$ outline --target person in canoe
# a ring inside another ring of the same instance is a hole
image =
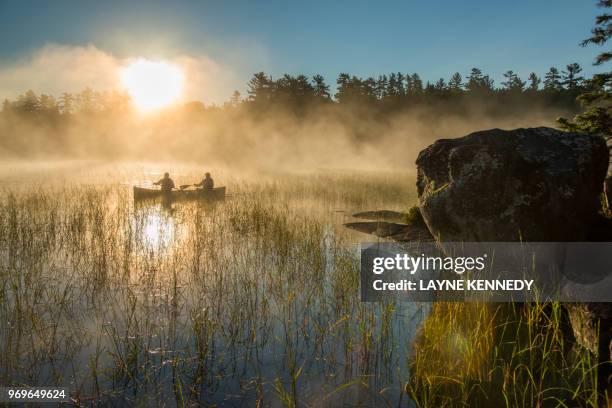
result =
[[[161,191],[165,193],[168,193],[172,191],[175,187],[175,185],[173,181],[170,177],[168,172],[165,172],[163,178],[152,184],[161,186]]]
[[[214,186],[214,181],[211,176],[210,172],[205,172],[205,178],[200,182],[193,185],[196,187],[200,187],[204,190],[213,190]]]

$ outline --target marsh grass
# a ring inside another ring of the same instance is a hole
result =
[[[575,343],[560,303],[500,304],[460,303],[438,303],[432,309],[422,328],[416,341],[411,366],[412,377],[407,387],[409,393],[420,407],[486,406],[513,407],[598,407],[597,382],[597,358]]]
[[[384,206],[402,210],[405,202],[414,200],[414,192],[402,173],[339,173],[234,178],[227,182],[233,195],[227,202],[214,205],[187,203],[166,208],[158,204],[134,205],[128,180],[101,177],[98,184],[90,173],[85,181],[64,179],[56,184],[5,185],[0,206],[0,322],[0,383],[8,385],[64,385],[71,389],[78,404],[185,406],[193,404],[299,406],[397,402],[407,373],[406,358],[421,311],[413,305],[383,305],[359,303],[356,234],[340,226],[352,211]],[[126,175],[140,181],[147,175]]]
[[[136,181],[151,180],[160,172],[104,168],[70,177],[64,168],[57,183],[40,183],[54,176],[38,174],[11,184],[13,178],[2,172],[0,213],[0,385],[68,386],[78,405],[195,406],[426,406],[588,406],[595,401],[596,365],[589,353],[563,348],[557,305],[546,313],[543,306],[503,313],[490,306],[477,304],[436,304],[427,318],[430,306],[410,303],[360,303],[357,242],[375,239],[341,227],[353,211],[384,209],[407,211],[415,202],[414,175],[394,172],[323,172],[300,174],[236,176],[217,172],[215,178],[228,186],[232,197],[222,204],[186,203],[167,208],[158,203],[134,205],[129,187]],[[197,173],[174,168],[178,185],[197,178]]]

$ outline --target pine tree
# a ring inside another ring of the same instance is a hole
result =
[[[406,74],[405,77],[405,91],[406,95],[413,95],[414,93],[413,81],[411,76],[410,74]]]
[[[525,82],[520,79],[517,74],[510,70],[503,74],[507,81],[501,83],[505,88],[507,90],[513,92],[522,92],[525,86]]]
[[[397,96],[397,78],[395,73],[391,73],[389,76],[388,84],[387,89],[387,96]]]
[[[529,83],[528,88],[528,90],[534,92],[538,91],[541,82],[540,78],[536,75],[537,74],[533,72],[529,74],[528,79]]]
[[[249,100],[254,101],[267,101],[271,99],[273,90],[273,83],[272,78],[267,76],[264,72],[259,72],[254,74],[251,80],[247,83],[248,89]]]
[[[368,100],[376,100],[376,81],[373,77],[369,77],[365,80],[361,81],[361,95],[365,96]]]
[[[377,99],[381,100],[385,98],[387,95],[387,90],[388,82],[386,74],[381,76],[379,76],[377,81],[376,88],[376,95]]]
[[[241,99],[241,95],[239,91],[235,89],[231,96],[229,102],[232,107],[236,107],[239,106],[242,100]]]
[[[466,86],[469,90],[476,88],[482,81],[483,76],[482,71],[478,68],[472,68],[470,73],[467,79],[468,82]]]
[[[301,74],[294,78],[295,79],[291,82],[292,88],[292,94],[299,98],[306,99],[314,97],[314,92],[315,88],[310,82],[309,78],[306,76]]]
[[[18,111],[23,112],[29,112],[27,113],[36,112],[39,108],[39,101],[38,97],[32,90],[28,90],[23,94],[18,96],[16,102],[16,106]]]
[[[419,73],[413,73],[411,76],[411,82],[412,90],[413,94],[418,95],[423,93],[423,83],[418,74]]]
[[[580,131],[603,135],[608,141],[612,136],[612,90],[612,71],[596,74],[587,82],[588,90],[577,98],[585,108],[584,112],[576,116],[571,120],[559,117],[558,122],[563,129],[574,131]],[[592,36],[583,41],[580,45],[585,46],[592,44],[603,45],[612,37],[612,15],[604,13],[596,17],[596,26],[591,30]],[[605,51],[597,56],[594,65],[602,65],[612,59],[612,52]],[[599,0],[598,6],[605,8],[612,8],[612,0]]]
[[[544,89],[551,91],[558,91],[562,89],[560,73],[556,67],[551,67],[544,77]]]
[[[340,103],[344,103],[349,101],[351,97],[351,79],[348,73],[340,73],[336,81],[337,85],[337,91],[335,95],[335,99]]]
[[[470,74],[467,79],[466,89],[470,91],[475,92],[489,91],[493,90],[493,86],[494,82],[488,75],[484,75],[479,68],[472,68]]]
[[[326,84],[323,76],[318,74],[313,76],[312,80],[314,84],[314,96],[321,99],[326,101],[330,99],[330,87]]]
[[[400,96],[404,96],[405,95],[405,91],[404,82],[405,78],[403,74],[399,72],[397,74],[396,90],[396,94]]]
[[[74,97],[71,93],[63,92],[59,99],[59,104],[60,112],[63,114],[70,114],[74,112]]]
[[[57,104],[54,97],[50,95],[42,94],[39,98],[39,110],[46,113],[59,113],[58,105]]]
[[[448,89],[455,92],[461,91],[463,85],[462,82],[462,77],[460,73],[459,72],[455,72],[450,79],[448,83]]]
[[[574,90],[578,88],[582,85],[584,78],[577,75],[583,70],[578,63],[573,63],[566,66],[566,71],[563,71],[563,79],[562,83],[566,88],[570,90]]]

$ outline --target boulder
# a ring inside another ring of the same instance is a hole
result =
[[[431,233],[440,241],[584,241],[597,219],[603,182],[607,172],[609,157],[605,141],[601,137],[577,133],[562,132],[551,128],[540,127],[510,130],[494,129],[476,132],[461,138],[438,140],[420,153],[416,162],[418,170],[417,185],[421,213]]]
[[[551,128],[540,127],[506,131],[498,129],[476,132],[461,138],[438,140],[420,153],[416,162],[418,170],[417,183],[420,211],[428,228],[437,241],[489,242],[536,241],[608,241],[612,239],[612,228],[610,221],[598,216],[601,205],[600,198],[609,163],[608,149],[603,138],[586,134],[562,132]],[[572,337],[598,355],[598,388],[601,394],[608,387],[612,387],[612,365],[609,360],[612,335],[612,304],[608,303],[565,304],[569,313],[567,325],[574,331]],[[506,320],[506,313],[497,313],[497,319]],[[607,182],[606,194],[610,195],[612,182]]]

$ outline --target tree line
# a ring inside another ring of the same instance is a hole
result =
[[[493,79],[478,68],[473,68],[465,78],[457,71],[447,80],[441,78],[435,82],[424,82],[418,73],[407,73],[397,72],[374,77],[362,78],[342,72],[336,80],[336,92],[332,95],[330,86],[321,75],[314,75],[311,79],[304,75],[293,76],[286,74],[275,80],[264,72],[255,73],[248,83],[248,102],[267,102],[278,100],[285,102],[289,100],[310,99],[341,103],[394,100],[415,97],[437,97],[464,94],[475,94],[479,96],[490,94],[530,94],[541,92],[552,94],[567,93],[575,95],[584,90],[585,78],[580,75],[582,68],[578,63],[570,63],[561,71],[553,66],[541,78],[533,72],[523,81],[513,70],[503,73],[504,79],[500,87],[496,87]],[[236,90],[229,103],[233,105],[240,101],[240,94]]]
[[[34,91],[29,90],[18,96],[13,100],[4,99],[2,106],[2,112],[7,113],[41,113],[49,115],[54,115],[103,112],[115,112],[128,111],[131,103],[129,95],[125,92],[113,91],[96,91],[90,88],[87,88],[77,93],[64,92],[57,98],[52,95],[46,94],[37,95]]]
[[[578,63],[567,64],[563,71],[553,66],[541,78],[533,72],[524,80],[511,70],[503,74],[504,80],[497,87],[491,77],[475,67],[464,77],[457,71],[446,80],[441,78],[435,82],[424,82],[418,73],[405,73],[399,72],[364,78],[342,72],[337,78],[334,92],[322,75],[307,76],[286,74],[276,80],[264,72],[255,73],[247,84],[247,97],[243,98],[239,91],[235,91],[223,107],[229,108],[247,105],[260,106],[273,105],[297,108],[318,103],[344,105],[370,105],[380,103],[387,109],[424,104],[466,96],[485,101],[489,99],[510,98],[515,101],[526,96],[532,104],[534,97],[539,97],[545,102],[575,107],[575,98],[590,86],[581,74],[582,68]],[[13,100],[5,99],[2,105],[2,112],[24,114],[41,113],[49,116],[81,113],[124,112],[130,110],[130,96],[124,92],[100,92],[88,88],[76,94],[66,92],[57,97],[46,94],[38,95],[30,89]],[[192,102],[186,105],[204,107],[200,102]]]
[[[398,72],[363,78],[345,73],[338,75],[332,87],[322,75],[307,76],[286,74],[276,79],[263,72],[255,73],[246,85],[247,93],[244,97],[236,90],[224,104],[217,106],[194,101],[172,107],[155,116],[160,120],[134,121],[132,113],[134,107],[127,92],[100,92],[88,88],[76,93],[65,92],[58,96],[27,91],[13,99],[4,99],[0,116],[0,156],[28,157],[39,154],[113,156],[132,152],[152,154],[151,146],[167,146],[158,153],[166,154],[170,144],[177,157],[197,155],[190,146],[205,139],[208,148],[215,150],[244,145],[270,137],[292,143],[303,138],[312,141],[339,137],[356,148],[375,145],[391,138],[407,138],[423,144],[441,137],[458,136],[467,132],[489,127],[506,127],[552,125],[557,117],[571,117],[581,112],[577,97],[589,91],[595,85],[581,76],[581,67],[577,64],[569,64],[563,69],[552,68],[541,77],[532,72],[525,80],[512,71],[507,71],[498,85],[482,69],[474,68],[464,77],[459,72],[434,82],[423,81],[419,74]]]

